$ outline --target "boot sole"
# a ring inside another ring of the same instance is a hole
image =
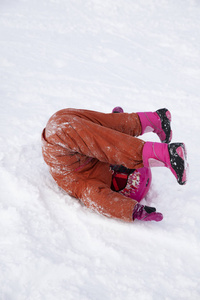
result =
[[[188,173],[189,166],[187,162],[187,153],[186,148],[184,143],[173,143],[175,144],[170,144],[168,147],[170,156],[170,160],[172,171],[177,179],[178,183],[181,185],[185,185],[187,181]]]
[[[161,121],[161,125],[163,132],[164,130],[165,136],[166,136],[164,140],[161,140],[162,143],[170,143],[172,139],[171,121],[171,114],[169,110],[165,108],[164,108],[156,111]]]

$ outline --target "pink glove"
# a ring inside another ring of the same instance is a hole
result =
[[[153,207],[145,206],[138,203],[138,204],[135,205],[133,212],[133,220],[136,219],[146,221],[155,221],[157,222],[162,220],[163,219],[163,215],[160,213],[156,212],[156,209]]]

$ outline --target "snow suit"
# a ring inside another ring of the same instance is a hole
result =
[[[50,173],[59,186],[72,196],[77,198],[89,208],[97,212],[106,216],[121,219],[125,221],[133,221],[133,209],[138,202],[112,190],[111,189],[112,173],[110,165],[122,165],[130,169],[134,169],[143,167],[142,153],[145,142],[136,137],[141,134],[141,126],[139,116],[135,113],[122,113],[124,114],[102,113],[93,111],[77,109],[64,109],[55,113],[49,120],[42,134],[42,151],[44,159],[50,169]]]

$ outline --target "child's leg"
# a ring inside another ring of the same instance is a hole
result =
[[[50,119],[48,123],[55,124],[55,126],[58,124],[65,123],[69,117],[74,118],[78,117],[99,125],[105,127],[124,133],[133,136],[137,136],[141,135],[141,130],[142,132],[140,120],[137,114],[135,113],[114,114],[112,113],[103,113],[89,110],[75,109],[64,109],[55,113]]]
[[[164,108],[160,109],[155,112],[143,112],[137,113],[139,117],[141,124],[141,135],[148,132],[155,132],[159,137],[162,143],[168,143],[172,140],[171,119],[171,114],[168,109]],[[125,111],[120,107],[115,107],[112,111],[112,113],[122,113]]]
[[[61,157],[64,153],[64,160],[66,165],[72,172],[76,170],[80,160],[84,157],[90,157],[104,163],[116,165],[122,165],[130,169],[143,167],[148,165],[143,164],[143,161],[149,161],[149,159],[157,159],[157,154],[154,147],[144,147],[149,151],[143,151],[143,149],[145,142],[130,135],[131,131],[138,131],[140,127],[138,126],[139,119],[136,114],[126,114],[122,113],[116,114],[104,114],[96,112],[79,110],[64,110],[55,114],[48,123],[45,132],[45,140],[52,145],[60,146],[63,154],[57,148],[54,160],[56,161],[56,155],[61,161]],[[175,147],[166,148],[159,145],[159,154],[162,154],[162,157],[168,157],[166,162],[164,159],[165,166],[169,167],[178,180],[179,184],[184,184],[186,180],[186,173],[187,165],[183,147],[177,147],[178,151],[169,151]],[[129,130],[128,124],[131,126],[132,123],[136,124]],[[72,168],[70,164],[74,157]],[[53,158],[52,152],[51,157]],[[179,149],[181,153],[179,154]]]
[[[142,158],[142,151],[145,142],[131,135],[139,133],[141,129],[139,119],[136,114],[104,114],[96,112],[78,110],[64,110],[54,115],[49,121],[45,130],[45,140],[52,145],[59,145],[63,151],[64,154],[68,155],[67,151],[71,151],[68,159],[72,159],[72,154],[79,161],[83,156],[90,157],[102,162],[117,165],[123,165],[130,169],[143,167]],[[74,160],[74,171],[77,167]],[[59,151],[57,151],[57,156],[59,155]]]

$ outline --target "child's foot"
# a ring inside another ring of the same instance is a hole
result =
[[[161,142],[166,143],[170,143],[172,139],[171,121],[171,115],[170,111],[165,108],[155,111],[157,112],[155,113],[159,116],[161,124],[162,125],[160,125],[162,129],[158,128],[155,129],[155,131],[159,137],[161,141]]]
[[[176,177],[179,184],[182,185],[186,184],[187,178],[188,168],[189,166],[187,162],[187,154],[186,150],[185,145],[184,143],[171,143],[173,144],[169,144],[168,147],[170,158],[170,163],[171,167],[170,168],[172,172],[175,176]]]
[[[170,169],[172,173],[176,178],[179,184],[182,185],[186,184],[188,167],[186,149],[184,143],[170,143],[172,144],[160,143],[146,142],[143,148],[143,161],[144,167],[155,167],[164,166]]]
[[[139,117],[141,124],[141,135],[148,132],[152,132],[156,133],[159,137],[162,143],[167,143],[171,142],[172,137],[171,122],[171,113],[165,108],[161,109],[160,109],[155,112],[141,112],[137,113]]]

